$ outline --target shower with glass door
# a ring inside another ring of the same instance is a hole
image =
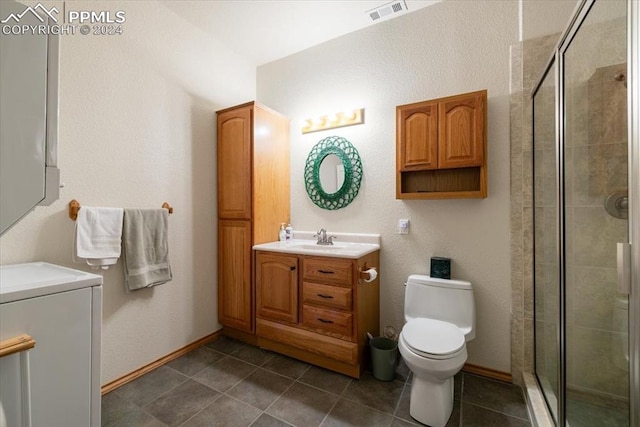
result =
[[[571,23],[560,39],[553,55],[532,94],[533,118],[534,306],[535,375],[556,425],[585,426],[640,426],[639,362],[640,306],[638,279],[638,251],[629,242],[638,241],[640,222],[638,210],[640,190],[638,133],[638,2],[634,0],[584,0],[578,5]]]

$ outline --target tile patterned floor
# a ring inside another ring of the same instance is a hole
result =
[[[264,427],[297,426],[303,427],[390,426],[403,427],[421,425],[409,416],[409,398],[411,382],[409,371],[401,362],[395,380],[390,382],[377,381],[369,371],[357,380],[224,337],[217,341],[195,350],[147,374],[104,396],[102,402],[102,427],[154,427],[181,426],[186,427],[241,426]],[[455,378],[455,396],[453,413],[446,427],[499,426],[530,426],[522,390],[516,386],[466,373],[459,373]]]

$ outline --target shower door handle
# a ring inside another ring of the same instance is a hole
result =
[[[628,296],[630,292],[631,273],[630,275],[630,243],[617,243],[617,291]]]

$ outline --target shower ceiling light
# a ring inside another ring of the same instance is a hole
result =
[[[316,118],[305,120],[302,129],[302,134],[324,130],[360,124],[364,124],[364,108],[324,115]]]

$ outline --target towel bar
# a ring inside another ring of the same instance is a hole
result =
[[[75,199],[73,199],[68,203],[69,209],[69,216],[71,220],[75,221],[77,218],[78,212],[81,207],[79,202]],[[164,202],[161,207],[168,210],[169,214],[169,215],[173,214],[173,208],[168,202]]]

